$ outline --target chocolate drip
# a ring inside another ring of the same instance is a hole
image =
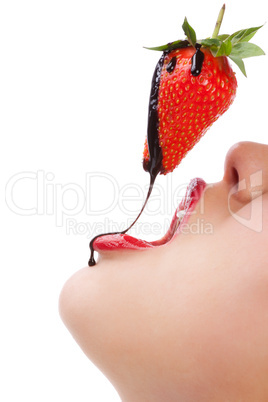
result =
[[[167,72],[171,74],[174,70],[176,66],[177,60],[176,55],[175,58],[174,56],[168,64],[166,68]]]
[[[204,59],[204,53],[200,50],[201,46],[201,45],[197,43],[195,46],[196,50],[196,51],[192,58],[191,63],[192,61],[191,70],[191,74],[194,76],[198,76],[201,72]]]
[[[159,126],[158,105],[159,88],[160,84],[161,74],[166,54],[166,52],[164,52],[161,57],[156,66],[152,81],[149,105],[148,122],[147,135],[147,139],[149,154],[149,160],[143,162],[143,167],[145,171],[149,172],[151,176],[156,177],[158,173],[162,170],[162,161],[163,159],[162,150],[159,144],[158,130]]]
[[[101,234],[96,236],[91,240],[89,245],[91,253],[88,263],[89,266],[94,266],[96,263],[94,257],[94,242],[97,238],[102,236],[109,235],[124,234],[132,228],[135,223],[136,223],[143,211],[151,194],[156,176],[155,177],[151,175],[150,178],[150,184],[146,199],[141,210],[138,215],[134,221],[128,228],[123,231],[119,232],[112,232]]]
[[[151,194],[155,180],[157,176],[160,172],[162,168],[162,163],[163,157],[161,148],[159,144],[158,133],[159,120],[157,106],[158,108],[158,98],[161,75],[162,70],[166,53],[164,52],[156,66],[152,81],[149,105],[148,119],[147,138],[149,154],[149,161],[144,161],[143,166],[145,171],[149,172],[150,176],[150,184],[147,196],[140,212],[137,217],[134,221],[128,228],[123,231],[119,232],[106,233],[102,234],[96,236],[91,240],[89,245],[91,253],[88,263],[89,266],[94,266],[96,263],[94,257],[94,241],[99,237],[107,235],[124,234],[132,228],[139,218],[143,211]],[[176,64],[176,60],[173,68],[174,69]],[[173,67],[174,60],[172,65]]]

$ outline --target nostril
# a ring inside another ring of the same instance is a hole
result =
[[[233,184],[236,185],[237,189],[238,189],[239,178],[239,174],[236,168],[234,167],[232,167],[231,170],[231,179]]]

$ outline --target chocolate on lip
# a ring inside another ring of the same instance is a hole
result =
[[[186,191],[186,194],[183,200],[179,205],[174,215],[169,229],[165,235],[159,240],[149,242],[144,240],[138,239],[125,233],[126,234],[115,233],[117,234],[109,234],[97,237],[94,243],[94,248],[96,251],[129,250],[141,250],[148,249],[163,245],[167,243],[176,236],[179,232],[180,225],[185,224],[189,218],[191,214],[198,202],[207,184],[201,178],[194,178],[189,184]]]

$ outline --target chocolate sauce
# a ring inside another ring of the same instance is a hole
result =
[[[114,232],[104,233],[96,236],[90,241],[89,246],[91,253],[88,263],[89,266],[94,266],[96,263],[94,257],[94,242],[97,238],[102,236],[109,235],[124,234],[132,228],[135,223],[136,223],[143,211],[151,194],[156,176],[151,175],[150,178],[150,184],[148,192],[144,203],[142,208],[140,212],[134,221],[128,228],[123,231],[119,232]]]
[[[201,45],[197,43],[195,46],[196,50],[196,51],[192,58],[191,63],[192,61],[191,68],[191,74],[194,76],[198,76],[201,72],[204,59],[204,53],[200,50],[201,46]]]
[[[168,64],[166,68],[167,72],[171,74],[175,68],[176,66],[177,60],[176,56],[175,58],[174,56]]]
[[[166,52],[164,52],[161,57],[156,66],[153,77],[152,82],[149,104],[148,122],[147,133],[147,139],[149,155],[149,160],[143,162],[143,167],[145,171],[149,172],[151,177],[156,177],[158,173],[160,173],[162,169],[162,161],[163,159],[162,150],[159,144],[158,130],[159,126],[158,105],[159,88],[160,84],[161,74],[166,54]]]
[[[143,167],[145,171],[149,172],[150,176],[150,184],[146,199],[139,214],[132,224],[125,230],[121,232],[104,233],[96,236],[91,240],[89,245],[91,253],[88,263],[89,266],[94,266],[96,263],[94,257],[94,241],[99,237],[107,235],[124,234],[129,231],[139,218],[143,211],[151,194],[156,177],[162,171],[162,163],[163,157],[161,148],[159,144],[158,132],[159,120],[157,107],[158,105],[158,99],[161,74],[164,63],[164,59],[167,53],[168,52],[164,52],[161,57],[156,66],[152,81],[151,91],[150,96],[148,118],[147,139],[149,155],[149,160],[143,162]],[[176,64],[176,60],[172,62],[172,63],[170,68],[174,69]]]

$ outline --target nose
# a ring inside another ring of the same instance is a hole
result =
[[[240,142],[231,147],[226,156],[223,180],[227,182],[228,185],[236,195],[236,197],[240,202],[245,203],[249,202],[261,193],[263,194],[268,191],[268,145],[251,142]]]

